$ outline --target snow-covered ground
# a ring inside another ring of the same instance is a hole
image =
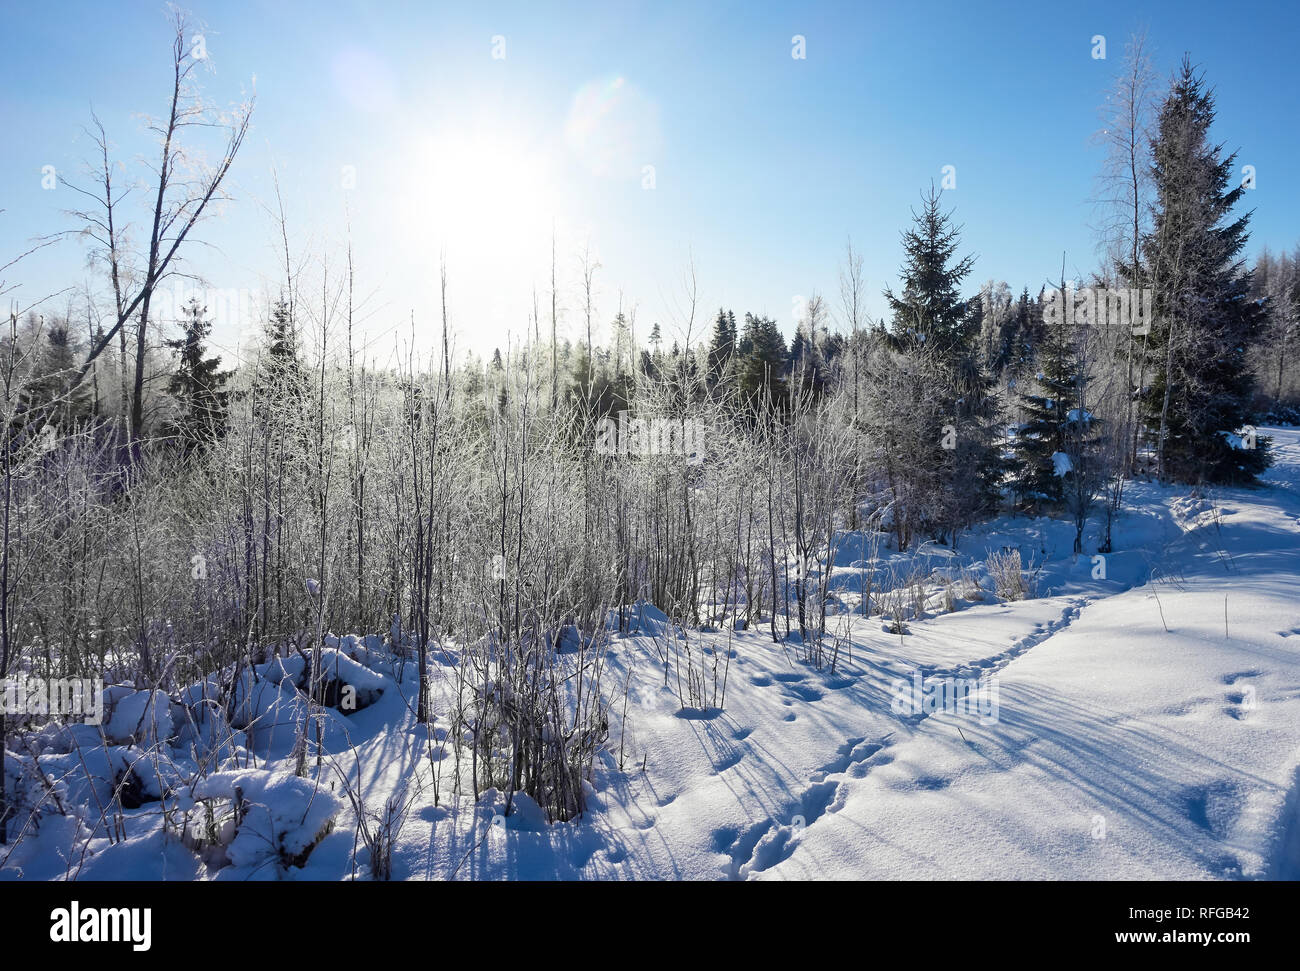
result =
[[[359,687],[365,706],[349,715],[327,712],[321,781],[293,778],[290,746],[302,696],[291,686],[302,666],[280,661],[240,689],[238,704],[263,715],[254,730],[219,744],[214,760],[234,755],[240,763],[185,787],[221,725],[178,718],[179,706],[131,694],[119,700],[104,729],[116,745],[106,750],[92,735],[49,732],[10,752],[12,780],[36,756],[53,792],[20,842],[0,849],[0,877],[365,879],[368,861],[344,778],[369,810],[403,807],[391,865],[395,879],[1052,878],[1152,879],[1300,877],[1300,431],[1270,428],[1277,457],[1266,488],[1222,490],[1204,496],[1144,483],[1131,485],[1110,555],[1095,558],[1097,523],[1090,524],[1085,555],[1072,556],[1073,527],[1062,521],[1003,519],[961,537],[959,548],[878,556],[934,576],[968,567],[983,591],[960,587],[949,612],[933,582],[928,610],[896,633],[882,617],[853,615],[870,547],[861,535],[846,536],[830,583],[839,607],[828,628],[848,634],[833,667],[806,664],[797,640],[775,644],[768,630],[682,632],[693,649],[729,661],[723,709],[682,711],[670,663],[666,682],[667,621],[653,607],[641,607],[637,633],[613,638],[605,679],[620,693],[582,818],[552,825],[526,796],[503,818],[504,794],[454,795],[446,764],[435,801],[432,779],[444,748],[445,718],[428,733],[411,716],[414,669],[396,665],[381,646],[344,638],[331,658],[338,680]],[[247,807],[236,830],[185,846],[163,822],[157,795],[170,791],[177,814],[233,792],[237,785]],[[1011,548],[1040,567],[1030,598],[1005,602],[994,596],[982,565],[987,553]],[[906,710],[899,690],[958,681],[981,687],[982,710]],[[101,822],[112,781],[131,760],[140,760],[140,806]],[[455,654],[434,655],[435,711],[452,688]],[[165,772],[142,754],[152,735],[168,736]]]

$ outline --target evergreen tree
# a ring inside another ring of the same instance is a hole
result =
[[[791,385],[801,391],[820,395],[826,390],[830,377],[829,362],[824,350],[830,340],[825,325],[827,311],[821,297],[815,294],[809,299],[804,317],[798,324],[795,337],[792,343],[788,367]]]
[[[56,319],[47,328],[40,346],[36,373],[26,392],[25,410],[30,414],[41,414],[44,421],[53,421],[63,425],[74,425],[84,420],[90,413],[86,385],[72,386],[78,371],[76,348],[66,321]]]
[[[743,359],[748,358],[754,351],[757,320],[751,314],[747,313],[745,319],[745,327],[738,340],[737,351],[738,356]]]
[[[785,378],[787,351],[784,339],[775,321],[765,317],[759,318],[746,313],[745,342],[750,349],[742,358],[739,371],[739,380],[742,397],[756,405],[769,396],[773,403],[779,406],[785,404]]]
[[[1038,302],[1030,298],[1027,286],[1022,291],[1004,324],[999,339],[998,362],[1000,370],[1009,374],[1013,380],[1023,377],[1033,362],[1034,347],[1040,346],[1042,339],[1041,328],[1037,325],[1042,323],[1041,308]]]
[[[810,339],[801,324],[796,330],[795,336],[791,344],[788,367],[791,384],[803,391],[818,395],[825,391],[828,377],[824,363],[815,343]]]
[[[269,420],[275,409],[287,408],[291,414],[299,414],[304,405],[307,388],[307,376],[300,354],[296,327],[287,304],[281,299],[274,306],[264,332],[264,352],[254,382],[254,398],[255,412]]]
[[[1236,154],[1221,156],[1222,146],[1209,140],[1215,110],[1213,96],[1186,57],[1160,110],[1152,150],[1152,174],[1156,197],[1151,231],[1143,242],[1143,266],[1121,268],[1125,275],[1152,289],[1153,318],[1147,342],[1147,369],[1154,377],[1142,400],[1141,416],[1155,434],[1158,471],[1163,480],[1218,483],[1250,481],[1271,463],[1268,439],[1238,435],[1248,420],[1254,382],[1245,357],[1262,326],[1263,309],[1248,297],[1251,280],[1239,256],[1247,240],[1250,212],[1233,219],[1230,211],[1243,198],[1244,186],[1234,183]]]
[[[613,321],[612,348],[612,361],[614,378],[616,383],[623,385],[634,362],[633,347],[633,336],[631,330],[631,324],[625,314],[620,310]]]
[[[207,343],[212,325],[207,316],[207,308],[199,304],[196,297],[182,308],[182,337],[166,341],[166,346],[180,353],[177,371],[169,380],[167,391],[176,401],[178,412],[169,430],[189,444],[201,444],[216,438],[224,433],[229,392],[223,390],[231,374],[220,370],[220,357],[208,355]]]
[[[1059,506],[1065,498],[1065,475],[1077,466],[1082,477],[1084,461],[1095,456],[1097,443],[1095,418],[1085,409],[1087,374],[1080,356],[1083,337],[1077,331],[1073,315],[1074,291],[1055,291],[1055,299],[1048,304],[1050,323],[1038,351],[1038,372],[1016,396],[1022,418],[1011,447],[1014,455],[1013,490],[1022,509],[1037,511],[1044,506]]]
[[[952,226],[951,215],[940,212],[940,196],[931,185],[920,212],[913,211],[914,226],[902,234],[905,259],[900,272],[903,283],[902,295],[896,295],[889,287],[883,292],[893,312],[894,337],[905,346],[911,343],[929,343],[943,356],[962,349],[967,340],[969,322],[966,302],[960,297],[960,285],[973,266],[974,256],[967,256],[954,262],[961,227]]]
[[[982,368],[972,347],[953,368],[956,396],[951,408],[958,434],[956,448],[947,453],[949,462],[948,483],[942,504],[955,546],[957,529],[967,528],[995,509],[1001,497],[1002,484],[1011,467],[1002,454],[1004,441],[1004,417],[1003,400],[997,395],[997,378]]]
[[[735,353],[737,338],[734,315],[720,308],[713,330],[712,340],[708,352],[708,375],[710,387],[722,380],[727,367]]]
[[[993,392],[995,382],[980,366],[978,344],[979,317],[959,291],[973,264],[973,255],[956,260],[960,231],[939,208],[939,194],[931,187],[920,212],[913,211],[914,227],[903,233],[902,296],[884,290],[894,314],[892,333],[886,335],[887,344],[904,358],[890,367],[902,371],[902,377],[890,377],[892,401],[880,414],[918,416],[921,426],[909,421],[910,437],[899,441],[893,458],[895,496],[910,495],[909,524],[898,532],[902,543],[906,532],[924,528],[937,538],[956,540],[957,533],[995,505],[1005,468],[1000,453],[1000,402]]]
[[[662,348],[662,335],[659,322],[654,322],[649,337],[649,341],[651,348],[649,355],[650,367],[644,371],[648,375],[659,376],[663,375],[664,356]]]

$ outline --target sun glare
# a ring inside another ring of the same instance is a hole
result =
[[[420,154],[421,163],[411,175],[419,185],[415,215],[438,244],[469,259],[518,259],[535,255],[544,248],[559,201],[548,156],[542,148],[496,134],[464,133],[431,137],[423,143]]]

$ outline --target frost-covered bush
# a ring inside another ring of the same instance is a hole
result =
[[[1029,592],[1029,584],[1022,567],[1020,552],[1016,550],[990,553],[986,561],[987,572],[992,579],[996,595],[1005,600],[1017,600],[1025,598]]]

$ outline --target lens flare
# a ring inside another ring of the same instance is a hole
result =
[[[623,77],[617,76],[590,82],[582,86],[574,96],[565,126],[566,144],[574,156],[594,175],[611,178],[640,177],[643,166],[656,163],[661,139],[659,110],[654,101]]]

